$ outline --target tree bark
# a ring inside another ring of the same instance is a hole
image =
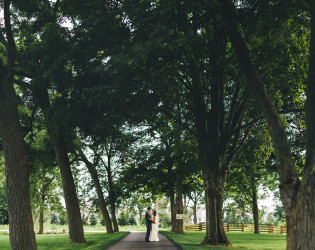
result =
[[[182,176],[180,172],[178,172],[177,174],[177,178],[176,195],[176,210],[177,214],[182,214],[183,216],[183,203],[182,186]],[[175,232],[176,234],[180,234],[184,233],[183,224],[183,219],[176,219],[176,223]]]
[[[43,227],[44,223],[44,210],[41,204],[40,210],[39,225],[39,229],[38,234],[43,234],[44,232],[44,225]]]
[[[76,189],[73,177],[69,160],[68,155],[68,151],[65,144],[64,138],[60,132],[58,134],[54,133],[52,135],[52,139],[54,144],[58,165],[59,166],[62,180],[64,196],[65,200],[68,217],[68,221],[70,242],[85,243],[84,233],[81,215],[80,212],[79,201],[77,196]]]
[[[15,62],[15,43],[11,25],[10,7],[11,1],[5,0],[3,4],[4,10],[4,18],[6,33],[6,37],[8,41],[7,52],[8,52],[7,67],[4,67],[1,59],[0,66],[0,119],[1,139],[4,151],[5,165],[6,187],[8,209],[10,241],[11,249],[17,250],[22,249],[37,249],[33,225],[32,215],[30,202],[29,179],[29,159],[21,132],[20,119],[18,112],[18,104],[13,86],[13,74]]]
[[[96,188],[99,204],[105,224],[106,229],[107,233],[112,233],[114,232],[112,226],[112,225],[109,214],[107,209],[106,204],[101,186],[99,180],[98,176],[96,171],[91,171],[89,170],[94,183],[95,188]]]
[[[0,83],[0,112],[1,134],[1,138],[4,150],[6,183],[6,186],[10,232],[10,237],[11,249],[37,249],[34,232],[30,201],[29,184],[29,161],[27,153],[21,133],[16,96],[13,88],[13,84],[1,76]]]
[[[252,185],[252,208],[254,223],[254,232],[255,234],[259,234],[259,211],[258,206],[257,193],[257,189],[254,183],[254,179]]]
[[[175,232],[176,226],[176,210],[175,199],[174,188],[171,188],[169,192],[170,199],[171,211],[171,228],[172,226],[171,231],[174,232]]]
[[[115,205],[115,196],[113,184],[112,175],[110,165],[109,165],[107,169],[108,178],[109,194],[111,208],[111,212],[112,220],[114,228],[114,232],[119,232],[119,229],[116,216]]]
[[[206,236],[202,243],[203,244],[230,246],[231,244],[228,239],[225,233],[224,228],[223,200],[224,189],[224,185],[225,177],[219,176],[217,178],[213,178],[209,177],[204,177],[205,188],[206,202]]]
[[[45,190],[46,188],[45,182],[43,178],[42,180],[42,184],[41,197],[40,212],[39,225],[39,229],[38,234],[43,234],[44,232],[44,205],[46,194]]]
[[[79,149],[79,153],[82,159],[82,160],[86,165],[93,181],[93,183],[97,193],[99,205],[104,221],[107,233],[112,233],[114,232],[113,229],[109,214],[107,209],[106,204],[103,193],[102,188],[100,184],[98,174],[94,164],[89,161],[88,160],[81,149]]]
[[[194,224],[197,224],[197,220],[198,222],[197,217],[197,205],[198,204],[194,203],[193,208],[194,220]]]
[[[139,225],[141,223],[142,215],[142,208],[140,204],[138,202],[137,205],[139,216]]]

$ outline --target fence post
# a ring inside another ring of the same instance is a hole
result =
[[[227,232],[229,232],[229,223],[227,223]]]
[[[269,228],[268,233],[273,233],[273,226],[271,225],[269,225]]]
[[[244,223],[242,223],[242,232],[244,232]]]
[[[280,230],[280,234],[283,234],[283,225],[281,225]]]
[[[202,231],[202,223],[199,223],[199,231]]]

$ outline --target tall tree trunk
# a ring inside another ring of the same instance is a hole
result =
[[[309,71],[306,94],[306,126],[307,132],[306,159],[302,182],[298,178],[294,164],[284,126],[276,109],[270,98],[258,73],[251,59],[249,50],[240,32],[240,28],[235,21],[235,7],[229,2],[225,2],[226,17],[229,21],[228,26],[228,33],[235,51],[238,58],[239,64],[245,75],[249,83],[251,90],[262,110],[267,121],[275,150],[277,162],[277,166],[280,179],[280,192],[282,201],[286,212],[287,224],[287,250],[300,249],[315,249],[315,227],[314,223],[309,223],[315,219],[315,196],[313,191],[315,187],[315,107],[315,74],[314,70],[315,64],[315,1],[311,1],[311,33],[310,56]]]
[[[315,199],[313,190],[315,190],[315,175],[313,170],[308,170],[303,176],[303,180],[293,208],[286,213],[287,217],[287,249],[291,250],[296,249],[315,249],[315,241],[314,237],[315,233],[315,224],[311,222],[314,221],[315,215],[314,207]],[[313,169],[315,165],[313,162]]]
[[[112,233],[114,232],[113,229],[109,214],[107,209],[106,204],[103,193],[102,188],[100,184],[97,172],[94,166],[90,162],[86,162],[88,169],[93,181],[97,194],[100,208],[104,221],[107,233]]]
[[[227,147],[231,139],[228,130],[230,128],[224,128],[225,115],[224,100],[225,73],[226,47],[226,33],[225,28],[222,24],[214,22],[214,31],[213,38],[215,46],[210,47],[210,51],[213,63],[211,68],[210,93],[211,110],[209,112],[205,101],[205,97],[201,80],[201,70],[195,65],[199,64],[193,61],[190,66],[192,70],[191,78],[192,78],[191,94],[194,101],[194,106],[195,125],[197,129],[197,136],[200,158],[203,168],[203,178],[205,187],[206,209],[206,235],[202,244],[229,246],[231,245],[225,233],[224,228],[223,197],[225,177],[235,153],[226,157]],[[238,117],[231,117],[228,122],[229,126],[236,126],[240,125],[244,112],[242,108],[237,109]],[[226,160],[228,162],[223,167],[222,162]],[[239,122],[233,121],[239,119]],[[236,99],[238,97],[236,92]]]
[[[187,199],[186,195],[183,195],[183,210],[185,214],[188,212],[187,205]]]
[[[141,223],[142,215],[142,208],[140,204],[138,202],[137,205],[139,216],[139,223]]]
[[[41,197],[40,212],[39,225],[39,230],[38,234],[43,234],[44,232],[44,205],[46,194],[45,190],[46,188],[45,182],[43,178],[42,180],[42,184]]]
[[[119,230],[115,210],[115,194],[113,184],[112,174],[111,172],[110,159],[108,159],[108,165],[106,169],[107,171],[108,179],[109,195],[111,207],[111,212],[112,220],[114,228],[114,232],[118,232]]]
[[[66,207],[68,218],[69,234],[70,242],[81,243],[85,243],[84,232],[83,227],[78,198],[70,164],[68,154],[68,150],[66,146],[65,138],[65,134],[62,125],[60,126],[56,120],[56,117],[54,117],[53,110],[50,109],[50,102],[48,93],[47,89],[44,89],[39,86],[33,86],[31,89],[33,94],[37,101],[45,117],[48,132],[53,142],[54,146],[59,169],[60,170],[63,187],[63,190]]]
[[[259,212],[258,205],[257,194],[257,190],[256,186],[254,182],[255,181],[253,178],[252,183],[252,208],[254,223],[254,232],[255,234],[259,234]]]
[[[13,32],[12,33],[10,7],[11,1],[5,0],[3,3],[3,8],[5,28],[7,43],[7,65],[5,69],[2,59],[0,62],[0,119],[1,139],[4,151],[6,183],[6,188],[8,207],[9,226],[11,249],[37,249],[35,238],[30,201],[29,180],[29,161],[21,131],[20,120],[18,112],[18,104],[13,85],[13,75],[15,63],[15,53],[16,49]]]
[[[206,204],[206,236],[202,243],[203,244],[218,245],[227,246],[231,245],[231,244],[226,236],[224,229],[223,201],[224,187],[225,176],[219,176],[215,177],[211,175],[210,170],[204,177],[205,188]]]
[[[194,203],[193,208],[194,220],[194,224],[197,224],[198,220],[197,219],[197,205],[198,204]]]
[[[0,84],[0,112],[1,138],[4,150],[5,165],[6,185],[10,231],[10,241],[12,249],[37,249],[34,232],[30,201],[29,184],[29,160],[21,132],[19,120],[17,101],[12,82],[8,82],[8,79],[3,79],[1,75]]]
[[[38,234],[43,234],[44,232],[44,210],[41,204],[40,209],[39,224],[39,229]]]
[[[177,177],[176,195],[176,210],[177,214],[182,214],[183,216],[183,203],[182,186],[182,176],[180,172],[178,172]],[[175,233],[180,234],[184,233],[183,224],[183,219],[176,219],[176,224]]]
[[[59,133],[52,133],[52,139],[54,144],[57,160],[61,175],[64,195],[68,217],[68,221],[70,242],[85,243],[84,233],[81,215],[80,210],[79,203],[76,191],[76,187],[74,181],[70,164],[68,156],[68,151],[65,144],[64,137]]]
[[[99,205],[104,221],[107,233],[113,233],[112,223],[111,222],[104,197],[101,185],[100,184],[98,174],[96,168],[97,163],[93,163],[88,160],[81,148],[78,151],[82,161],[86,164],[87,167],[91,177],[93,181],[93,183],[97,193]]]
[[[171,231],[174,232],[175,232],[176,226],[176,210],[175,199],[174,188],[171,188],[169,191],[170,200],[171,210]]]
[[[114,230],[114,232],[119,232],[119,229],[117,221],[116,214],[115,203],[111,203],[111,213],[112,219]]]

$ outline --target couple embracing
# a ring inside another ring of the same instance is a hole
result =
[[[158,234],[158,217],[156,211],[153,212],[153,217],[152,219],[151,211],[151,207],[148,207],[145,216],[146,227],[147,229],[145,238],[145,242],[158,241],[159,241]]]

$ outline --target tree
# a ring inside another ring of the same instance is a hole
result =
[[[194,220],[194,224],[196,224],[198,223],[197,218],[197,209],[199,204],[202,203],[203,193],[204,189],[203,188],[202,181],[199,176],[192,176],[187,185],[189,185],[189,187],[186,192],[187,192],[187,196],[188,196],[193,205],[192,205]]]
[[[223,217],[223,199],[225,179],[234,157],[245,142],[253,123],[247,116],[253,107],[249,105],[251,100],[244,88],[244,83],[242,75],[232,68],[231,63],[235,60],[227,43],[225,31],[221,24],[213,20],[205,20],[203,15],[204,9],[191,2],[185,1],[180,4],[173,1],[165,1],[157,3],[153,1],[148,1],[131,9],[128,5],[134,1],[126,2],[126,11],[133,31],[134,45],[128,47],[127,61],[131,62],[129,67],[135,70],[140,76],[134,81],[145,88],[153,96],[152,100],[158,100],[155,110],[157,114],[163,113],[170,118],[196,138],[199,149],[199,158],[202,164],[206,201],[207,215],[205,244],[212,244],[231,245],[224,232]],[[176,116],[173,112],[175,108],[181,111],[181,116]],[[143,49],[139,50],[133,50],[134,47]],[[140,12],[145,14],[139,16]]]
[[[60,182],[60,176],[58,176],[58,172],[57,165],[55,161],[55,156],[54,149],[45,129],[40,130],[40,125],[38,129],[35,133],[35,137],[31,136],[28,140],[31,162],[31,169],[30,176],[31,182],[30,184],[31,198],[33,210],[35,210],[35,208],[39,208],[39,229],[38,233],[43,235],[44,231],[44,212],[47,208],[49,204],[55,203],[55,204],[59,202],[58,198],[55,197],[58,195],[55,188],[59,188]]]
[[[90,224],[91,226],[95,226],[97,223],[96,217],[93,215],[90,217]]]
[[[128,225],[128,220],[127,216],[123,210],[120,214],[119,218],[118,219],[118,225],[123,226]]]
[[[8,210],[10,230],[10,241],[12,249],[37,249],[34,232],[30,201],[29,184],[29,161],[22,135],[19,121],[18,106],[17,99],[13,85],[13,79],[16,61],[16,46],[12,29],[11,20],[11,1],[5,0],[3,6],[5,32],[4,36],[1,30],[1,45],[3,49],[1,50],[0,71],[0,111],[1,139],[4,152],[6,175],[6,187],[8,206]],[[5,57],[6,64],[3,62]]]
[[[93,162],[89,161],[85,154],[82,150],[80,145],[78,149],[78,154],[79,160],[85,163],[86,167],[87,167],[93,181],[94,186],[96,190],[98,199],[99,206],[102,214],[103,219],[105,223],[107,233],[113,233],[113,230],[111,222],[107,208],[104,196],[100,182],[98,175],[97,169],[96,168],[100,161],[100,157],[101,157],[95,150],[94,153],[94,157]]]
[[[128,224],[131,225],[137,225],[136,221],[133,215],[131,215],[128,220]]]
[[[290,147],[283,122],[281,120],[279,113],[269,95],[262,79],[254,64],[248,47],[240,31],[241,29],[238,22],[235,22],[237,13],[234,6],[228,1],[224,1],[224,16],[228,23],[228,34],[238,59],[239,65],[246,77],[250,88],[266,119],[273,142],[277,163],[277,168],[280,180],[280,189],[281,197],[287,216],[287,249],[310,249],[315,247],[315,240],[313,236],[315,226],[308,223],[315,217],[314,211],[315,197],[311,192],[307,191],[314,189],[314,174],[312,170],[314,168],[315,146],[314,140],[315,132],[315,114],[314,110],[315,104],[315,77],[313,69],[315,64],[315,41],[314,37],[315,25],[315,2],[312,0],[309,10],[311,17],[311,35],[309,55],[309,69],[307,83],[305,110],[306,114],[306,129],[307,133],[306,152],[306,158],[302,180],[299,180],[292,156]]]
[[[246,203],[252,204],[251,205],[254,223],[254,231],[257,235],[259,232],[259,218],[258,199],[260,198],[258,195],[258,188],[264,186],[268,186],[268,177],[274,170],[269,166],[266,163],[273,151],[271,144],[271,139],[266,130],[265,126],[261,125],[256,125],[248,139],[246,144],[242,147],[233,164],[227,180],[226,189],[228,193],[232,193],[232,198],[239,204],[241,203],[240,209],[245,209]]]
[[[51,216],[50,223],[53,224],[57,224],[58,222],[58,218],[56,214],[54,213],[52,213]]]

